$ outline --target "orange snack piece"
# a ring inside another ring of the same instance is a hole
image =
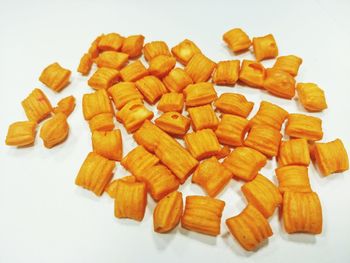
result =
[[[67,116],[62,113],[58,113],[44,123],[40,130],[40,136],[42,139],[46,148],[51,148],[58,144],[59,144],[64,141],[67,137],[69,132],[69,126],[67,122]]]
[[[182,215],[183,210],[183,206],[182,193],[177,191],[174,191],[166,196],[158,202],[154,210],[153,215],[153,219],[154,231],[160,233],[165,233],[170,231],[176,227],[179,223]]]
[[[185,68],[185,70],[187,73],[192,79],[194,83],[203,82],[208,81],[210,78],[216,66],[216,63],[215,63],[204,55],[200,53],[197,53],[192,57],[188,63]]]
[[[141,61],[137,60],[129,64],[122,69],[120,71],[120,75],[123,81],[128,82],[134,82],[148,75],[149,75],[148,71]]]
[[[325,143],[315,143],[314,152],[315,157],[317,165],[319,169],[324,176],[327,176],[333,173],[341,172],[345,171],[349,169],[349,161],[347,153],[345,147],[340,139],[336,139],[336,140]]]
[[[326,102],[325,95],[324,91],[315,84],[313,83],[298,83],[296,88],[297,90],[299,99],[301,103],[305,109],[311,112],[318,112],[323,110],[327,108],[328,107]]]
[[[322,211],[321,204],[319,198],[317,194],[313,192],[306,193],[294,192],[288,191],[284,193],[282,214],[283,218],[284,227],[287,233],[296,233],[300,232],[312,234],[320,234],[322,231]]]
[[[272,182],[262,175],[258,174],[253,180],[244,184],[241,189],[246,198],[248,202],[254,206],[268,219],[274,212],[276,207],[282,204],[282,196],[277,188]]]
[[[60,112],[64,114],[68,117],[73,111],[75,107],[75,97],[73,96],[69,96],[62,99],[57,103],[57,107],[53,108],[53,112],[56,114]]]
[[[310,155],[307,140],[302,138],[303,139],[293,139],[286,141],[281,141],[278,157],[278,163],[280,166],[293,165],[301,165],[308,166],[310,163]]]
[[[186,65],[188,65],[187,64],[195,54],[201,53],[201,51],[196,44],[192,41],[188,39],[186,39],[184,40],[172,48],[171,51],[172,53],[181,64]]]
[[[129,58],[134,58],[139,57],[142,53],[143,46],[145,37],[142,35],[131,35],[124,39],[123,44],[121,48],[121,52],[125,53],[129,55]]]
[[[107,89],[119,81],[119,71],[114,69],[103,67],[101,67],[92,75],[88,81],[88,85],[92,88],[96,90],[103,89]]]
[[[135,131],[142,125],[145,120],[152,119],[154,115],[154,113],[146,108],[143,103],[137,100],[133,100],[124,105],[124,106],[121,110],[117,112],[116,117],[119,122],[123,123],[124,126],[128,132],[129,133],[131,133]]]
[[[286,56],[281,56],[277,58],[275,63],[273,67],[275,69],[283,70],[284,71],[295,77],[298,73],[299,68],[302,63],[302,59],[294,55],[290,55]]]
[[[216,155],[215,157],[218,159],[221,159],[227,157],[231,152],[230,148],[226,145],[222,147]]]
[[[102,67],[115,69],[118,70],[122,68],[128,61],[129,56],[125,53],[113,51],[105,51],[101,53],[100,53],[98,57],[94,60],[98,67]]]
[[[250,147],[259,151],[264,154],[269,158],[272,158],[273,156],[277,156],[279,148],[280,143],[282,136],[279,131],[269,126],[263,125],[256,125],[251,128],[251,129],[244,143],[244,145]]]
[[[215,236],[220,235],[221,218],[225,203],[224,201],[205,196],[187,196],[186,201],[184,213],[181,219],[181,223],[182,227],[188,230],[208,235]]]
[[[262,242],[274,234],[273,233],[268,221],[252,204],[248,204],[244,210],[238,215],[227,219],[226,224],[228,228],[231,233],[245,250],[251,251],[255,250]]]
[[[108,50],[114,51],[118,51],[121,49],[124,39],[125,38],[116,33],[108,33],[110,34],[102,35],[100,38],[97,44],[98,49],[104,51],[110,51]]]
[[[278,56],[278,48],[275,40],[272,34],[268,34],[268,35],[260,37],[254,37],[253,39],[253,43],[254,53],[257,61],[260,61],[265,59],[274,58]]]
[[[153,58],[149,61],[149,66],[148,70],[149,74],[153,75],[159,78],[163,78],[165,76],[174,68],[176,63],[176,59],[173,57],[165,55],[160,55]]]
[[[172,135],[177,136],[184,136],[187,132],[189,130],[191,121],[187,118],[177,112],[167,112],[163,114],[158,118],[155,121],[156,126],[157,126],[164,131]]]
[[[172,93],[169,93],[163,94],[157,106],[157,109],[163,112],[177,112],[181,113],[183,109],[184,103],[184,96],[182,95],[184,94],[171,92]]]
[[[287,118],[288,116],[288,112],[282,108],[275,104],[265,101],[261,101],[259,109],[255,116],[250,120],[250,126],[261,125],[266,125],[271,127],[277,130],[281,130],[282,125]]]
[[[266,75],[263,86],[267,91],[276,96],[287,99],[292,99],[295,95],[295,79],[288,73],[284,71],[277,69],[267,69],[266,71]]]
[[[213,130],[209,129],[204,129],[199,131],[190,133],[185,135],[184,138],[187,148],[192,155],[193,156],[198,160],[201,160],[209,157],[214,156],[218,153],[221,148],[217,138]]]
[[[71,73],[71,71],[62,67],[57,63],[53,63],[46,67],[42,72],[39,78],[40,81],[47,86],[53,90],[57,92],[61,91],[62,89],[68,85]]]
[[[115,217],[120,218],[129,218],[138,221],[142,221],[147,203],[147,194],[146,187],[145,183],[141,182],[128,182],[120,180],[117,185],[116,189],[115,198]]]
[[[234,52],[238,52],[246,50],[250,47],[252,42],[251,41],[248,36],[242,29],[238,28],[235,28],[228,31],[223,35],[223,39],[227,44],[232,51]]]
[[[232,172],[234,178],[237,178],[246,181],[250,181],[254,179],[258,173],[260,169],[266,165],[267,160],[266,156],[261,153],[260,152],[248,147],[238,147],[228,155],[223,162],[223,166]]]
[[[150,61],[154,58],[160,55],[172,56],[167,45],[164,41],[152,41],[154,42],[150,42],[144,45],[143,50],[144,56],[146,60],[146,61]]]
[[[21,122],[17,122],[13,123],[9,126],[5,142],[7,146],[8,145],[13,146],[18,146],[18,147],[31,145],[34,143],[35,139],[36,127],[37,123],[32,121],[19,121]]]
[[[218,162],[217,158],[213,156],[211,158],[201,162],[194,173],[192,177],[192,182],[197,184],[201,186],[210,197],[214,197],[222,191],[224,187],[228,184],[232,177],[231,172],[227,169],[220,163]]]
[[[254,104],[253,102],[248,102],[246,98],[243,95],[235,93],[224,93],[220,95],[220,96],[214,103],[216,109],[223,113],[231,114],[240,116],[245,118],[249,115],[253,108]]]
[[[206,104],[210,104],[212,102],[216,99],[217,99],[217,94],[212,83],[206,82],[199,82],[201,83],[192,84],[188,85],[183,91],[183,93],[185,97],[185,102],[187,107],[201,106]]]
[[[146,76],[136,81],[136,86],[138,90],[142,93],[145,99],[148,103],[153,104],[158,101],[163,94],[167,93],[167,90],[163,83],[156,77],[154,76]]]
[[[95,193],[97,196],[101,196],[104,191],[106,187],[109,183],[113,176],[113,171],[115,167],[115,162],[107,159],[95,153],[90,152],[83,163],[80,169],[75,181],[76,185],[80,186]]]
[[[115,199],[117,188],[119,182],[122,181],[133,183],[136,182],[136,177],[131,175],[130,175],[122,177],[122,178],[111,181],[105,189],[105,190],[111,198]]]
[[[285,130],[286,134],[290,136],[291,137],[300,138],[304,138],[308,140],[313,141],[321,140],[323,137],[322,124],[322,120],[319,118],[302,114],[289,114],[288,119]]]
[[[289,165],[287,166],[286,166],[275,169],[275,171],[279,184],[279,189],[281,193],[283,193],[287,191],[300,192],[312,192],[309,180],[308,171],[308,167],[304,166],[293,165]]]
[[[219,121],[211,105],[207,105],[203,106],[190,108],[189,107],[188,112],[192,121],[192,126],[195,131],[208,128],[211,129],[215,130],[217,127],[219,123]]]
[[[108,94],[112,97],[115,107],[119,110],[125,106],[128,102],[133,101],[135,100],[139,102],[143,102],[143,97],[141,93],[137,90],[135,83],[131,82],[121,82],[114,85],[108,89]]]
[[[243,144],[245,135],[249,127],[248,128],[249,121],[246,119],[239,116],[228,114],[223,114],[220,122],[216,130],[215,129],[215,133],[220,143],[235,147],[244,145]]]
[[[91,131],[109,131],[113,130],[115,126],[114,121],[114,115],[110,113],[102,113],[95,116],[89,120],[89,126]]]
[[[171,70],[167,76],[163,78],[163,82],[168,90],[172,92],[180,92],[189,85],[193,83],[192,79],[191,78],[186,72],[186,71],[180,68],[175,68]]]
[[[243,59],[239,75],[239,80],[251,87],[258,88],[263,88],[265,76],[265,70],[264,66],[260,63],[255,61],[249,60],[247,60]]]
[[[217,66],[212,77],[213,82],[218,85],[234,85],[237,81],[239,76],[240,66],[240,61],[238,60],[230,60],[228,61],[221,61],[217,63]]]
[[[98,43],[99,43],[101,39],[104,34],[101,35],[95,38],[96,39],[92,42],[88,51],[88,54],[92,57],[90,58],[94,58],[98,57],[100,51],[98,47]]]
[[[47,97],[40,89],[36,88],[21,102],[23,108],[28,119],[29,120],[38,123],[42,121],[44,119],[51,115],[52,109],[52,108],[51,104]]]
[[[77,69],[78,72],[85,76],[86,75],[88,75],[91,69],[93,62],[91,54],[87,53],[86,53],[81,57],[80,62]]]
[[[114,113],[111,102],[108,95],[106,90],[105,89],[101,89],[89,94],[84,94],[82,99],[83,113],[85,120],[89,120],[95,116],[102,113],[109,113],[114,114]]]
[[[94,131],[92,134],[92,143],[93,151],[102,156],[108,159],[116,161],[121,161],[121,160],[123,156],[123,150],[122,137],[121,133],[119,129],[115,129],[117,130],[109,131]]]

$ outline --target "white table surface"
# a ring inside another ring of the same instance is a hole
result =
[[[221,235],[215,238],[183,230],[179,227],[169,234],[154,234],[152,227],[152,212],[155,204],[150,197],[144,219],[140,224],[129,220],[117,220],[113,214],[113,201],[105,194],[101,199],[74,185],[75,176],[87,154],[91,149],[90,134],[87,123],[83,120],[81,105],[82,94],[93,91],[86,84],[86,79],[75,72],[79,59],[94,38],[101,33],[117,32],[123,35],[140,34],[146,35],[146,41],[163,40],[171,47],[185,38],[193,39],[207,56],[216,61],[234,58],[221,40],[223,33],[232,27],[242,27],[251,37],[274,33],[281,55],[296,54],[305,60],[296,81],[317,83],[325,90],[329,107],[324,113],[310,114],[323,118],[324,142],[340,137],[350,153],[350,100],[349,71],[350,21],[349,17],[350,1],[291,1],[287,4],[280,1],[142,1],[53,1],[0,1],[0,90],[0,137],[2,141],[0,153],[0,262],[52,262],[151,262],[303,262],[350,262],[350,214],[349,210],[350,194],[350,172],[332,175],[323,179],[311,165],[309,173],[312,187],[321,197],[324,219],[323,234],[316,236],[302,234],[288,235],[283,231],[276,212],[270,221],[274,234],[264,246],[254,253],[246,253],[228,233],[223,220],[237,214],[245,207],[245,201],[240,191],[241,182],[232,181],[219,198],[226,202],[222,223]],[[13,122],[26,119],[20,103],[35,86],[42,88],[53,104],[63,97],[73,94],[77,99],[76,109],[69,119],[71,131],[67,142],[50,150],[44,148],[41,140],[38,136],[34,147],[18,149],[5,146],[4,142],[8,125]],[[38,80],[41,69],[55,61],[72,70],[72,83],[60,93],[56,94],[41,84]],[[237,86],[233,88],[217,88],[218,93],[230,91],[242,93],[256,103],[251,116],[256,112],[259,102],[264,99],[281,105],[290,112],[306,112],[295,99],[291,101],[277,98],[256,89]],[[204,194],[202,190],[188,181],[181,188],[184,194]],[[137,144],[123,130],[124,150],[125,154]],[[275,166],[274,160],[261,170],[263,174],[276,182],[273,170]],[[115,176],[120,177],[128,173],[118,164]],[[237,58],[253,58],[252,54],[246,53]],[[266,66],[272,65],[273,61],[265,61]]]

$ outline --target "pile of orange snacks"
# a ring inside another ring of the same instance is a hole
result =
[[[186,39],[170,49],[164,41],[155,41],[144,44],[144,36],[138,35],[124,37],[116,33],[104,34],[96,38],[81,59],[78,70],[82,75],[88,75],[94,62],[98,68],[88,80],[88,85],[96,91],[82,95],[83,115],[92,132],[92,152],[88,153],[76,178],[76,184],[93,192],[98,196],[106,192],[115,200],[115,217],[141,221],[144,216],[148,193],[157,203],[153,215],[154,231],[161,233],[171,231],[181,222],[182,228],[213,236],[220,235],[222,213],[226,202],[215,198],[232,179],[245,181],[241,189],[247,201],[247,206],[241,213],[225,220],[228,229],[245,250],[254,250],[273,234],[268,220],[279,206],[281,210],[284,228],[287,233],[302,232],[312,234],[322,233],[322,210],[320,201],[309,182],[308,167],[312,159],[324,176],[348,170],[349,166],[347,153],[341,140],[337,139],[329,142],[318,142],[323,138],[322,121],[316,117],[288,112],[279,106],[263,100],[255,116],[247,119],[255,104],[241,94],[225,93],[218,97],[214,85],[233,86],[239,81],[245,85],[265,90],[273,95],[291,100],[297,93],[300,102],[307,111],[318,112],[327,108],[324,91],[315,83],[296,83],[295,77],[303,60],[295,55],[278,56],[278,47],[272,34],[251,39],[243,30],[237,28],[224,33],[223,39],[234,53],[248,51],[252,44],[256,60],[231,60],[215,62],[208,58],[193,41]],[[16,122],[10,125],[6,139],[7,145],[22,146],[33,144],[38,123],[50,116],[41,127],[40,135],[46,147],[52,147],[62,142],[67,137],[69,128],[67,118],[74,108],[75,100],[72,96],[62,99],[54,109],[41,89],[35,89],[21,102],[29,121]],[[60,91],[69,83],[70,71],[55,63],[45,68],[39,80],[55,91]],[[192,182],[199,185],[206,194],[202,196],[187,196],[184,205],[182,193],[177,190],[192,175]],[[139,145],[127,154],[123,154],[121,130],[115,128],[115,117]],[[258,171],[263,167],[275,156],[279,166],[275,171],[278,181],[278,187]],[[117,180],[112,178],[117,161],[131,174]],[[144,104],[156,105],[163,114],[152,122],[154,115]],[[277,58],[272,68],[265,68],[259,61]],[[289,136],[289,140],[282,140],[282,125],[286,121],[284,133]],[[145,65],[138,59],[143,55],[149,66]],[[186,147],[182,146],[175,138],[184,140]],[[176,67],[178,61],[184,67]],[[190,126],[194,130],[188,133]]]

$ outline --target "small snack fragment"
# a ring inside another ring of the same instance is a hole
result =
[[[197,168],[192,177],[192,182],[197,184],[201,186],[210,197],[214,197],[222,191],[224,187],[228,184],[232,177],[232,173],[227,169],[220,163],[218,162],[217,158],[213,156],[209,159],[205,160],[199,164]]]
[[[331,174],[345,171],[349,169],[349,162],[348,155],[342,141],[340,139],[336,139],[336,140],[325,143],[315,143],[314,148],[314,154],[316,161],[316,163],[319,169],[324,176],[327,176]]]
[[[313,83],[298,83],[296,87],[299,99],[301,103],[305,109],[311,112],[318,112],[323,110],[327,108],[328,107],[326,102],[325,95],[324,91],[315,84]]]
[[[91,69],[93,62],[91,54],[87,53],[86,53],[81,57],[79,65],[77,69],[78,72],[85,76],[88,75]]]
[[[132,175],[127,175],[129,176],[125,176],[119,179],[114,179],[116,180],[111,181],[105,189],[105,190],[111,198],[115,199],[117,188],[119,182],[122,181],[133,183],[136,182],[136,177]]]
[[[285,120],[286,120],[288,116],[288,112],[282,108],[275,104],[265,101],[261,101],[259,109],[255,116],[248,122],[250,122],[249,126],[262,125],[266,125],[271,127],[277,130],[281,130],[282,125]]]
[[[258,173],[261,168],[265,166],[267,160],[266,156],[261,153],[260,152],[248,147],[237,147],[224,159],[223,166],[232,172],[234,178],[239,179],[246,181],[250,181],[254,179]]]
[[[244,140],[244,145],[252,148],[259,151],[264,154],[269,158],[272,158],[273,156],[277,156],[281,139],[282,137],[281,133],[277,130],[269,126],[263,125],[256,125],[251,128],[245,141]]]
[[[93,59],[97,57],[98,57],[100,50],[98,47],[98,43],[99,43],[101,39],[104,34],[101,35],[95,38],[96,39],[92,42],[88,51],[88,53],[91,57],[91,59]]]
[[[165,86],[164,85],[157,77],[153,76],[146,76],[136,81],[136,85],[137,89],[141,92],[145,99],[149,104],[153,104],[159,100],[162,95],[168,92]]]
[[[69,126],[67,122],[67,116],[63,113],[58,113],[44,123],[40,130],[40,136],[42,139],[46,148],[51,148],[56,145],[62,142],[67,138],[69,131]]]
[[[289,166],[285,166],[275,169],[275,171],[278,181],[279,185],[279,189],[281,193],[284,193],[288,191],[299,192],[312,192],[309,180],[308,171],[308,167],[304,166],[292,165],[287,165]]]
[[[101,68],[101,67],[110,68],[118,70],[122,68],[128,61],[128,54],[120,52],[112,51],[105,51],[99,54],[99,55],[94,61],[97,65],[97,66]]]
[[[181,113],[183,109],[184,103],[184,97],[182,93],[177,93],[171,92],[169,93],[163,94],[157,106],[157,108],[159,111],[166,112],[177,112]]]
[[[290,55],[286,56],[281,56],[277,58],[275,63],[273,66],[274,69],[277,69],[282,70],[288,73],[294,77],[298,74],[298,72],[299,68],[302,63],[302,59],[294,55]]]
[[[141,182],[128,182],[120,180],[117,185],[116,189],[115,198],[115,210],[114,210],[116,218],[129,218],[138,221],[142,221],[147,203],[147,194],[146,187],[145,183]]]
[[[128,132],[129,133],[131,133],[135,131],[142,125],[145,120],[152,119],[154,115],[154,113],[146,108],[142,102],[137,100],[132,100],[125,104],[124,107],[119,110],[116,115],[117,120],[122,123]]]
[[[268,219],[274,212],[276,207],[282,204],[282,196],[277,187],[269,180],[265,176],[258,174],[253,180],[244,184],[241,189],[248,202],[254,206]]]
[[[211,60],[201,53],[197,53],[192,57],[188,63],[185,68],[185,70],[192,79],[194,83],[203,82],[208,81],[210,78],[216,66],[216,63],[215,63]]]
[[[95,116],[102,113],[109,113],[114,114],[114,113],[111,102],[108,95],[106,90],[105,89],[101,89],[96,91],[92,93],[86,94],[83,95],[82,103],[83,113],[85,120],[89,120]]]
[[[114,121],[114,115],[111,113],[102,113],[93,117],[88,121],[91,132],[98,131],[104,131],[104,132],[113,130],[115,126]]]
[[[46,67],[42,72],[39,78],[40,81],[47,86],[53,90],[57,92],[61,91],[62,89],[68,85],[71,73],[71,71],[62,67],[57,63],[53,63]]]
[[[314,141],[321,140],[323,137],[322,124],[322,120],[319,118],[302,114],[289,114],[288,119],[285,130],[285,133],[291,137],[300,138],[304,138],[310,141]]]
[[[226,157],[231,153],[231,149],[226,145],[222,147],[216,155],[215,157],[218,159],[222,159]]]
[[[195,107],[188,109],[188,112],[192,121],[192,126],[195,131],[208,128],[211,129],[215,130],[217,127],[219,123],[219,121],[211,105],[207,105],[203,106]]]
[[[128,102],[136,100],[137,101],[141,102],[143,101],[143,97],[136,87],[135,83],[131,82],[119,82],[108,89],[108,92],[112,99],[116,108],[119,110],[125,106]]]
[[[181,223],[182,227],[188,230],[208,235],[215,236],[220,235],[221,218],[225,203],[224,201],[205,196],[187,196],[186,201],[184,213],[181,219]]]
[[[272,34],[268,34],[268,35],[260,37],[254,37],[253,39],[253,43],[254,53],[257,61],[260,61],[265,59],[274,58],[278,56],[278,48],[275,40]]]
[[[318,195],[314,192],[303,193],[299,192],[294,192],[288,191],[284,193],[283,202],[282,214],[283,218],[284,227],[287,233],[299,233],[320,234],[322,231],[322,210],[320,201]]]
[[[129,64],[120,70],[120,75],[123,81],[128,82],[134,82],[148,75],[149,75],[148,71],[145,66],[144,66],[140,60],[137,60]]]
[[[101,67],[102,68],[98,68],[96,72],[90,77],[88,81],[88,85],[92,88],[96,90],[103,89],[107,89],[119,81],[119,71],[111,68]]]
[[[213,74],[212,79],[215,84],[220,85],[234,85],[237,81],[239,76],[240,66],[240,61],[238,60],[231,60],[227,61],[221,61],[217,63],[217,66]]]
[[[56,107],[54,109],[53,107],[53,112],[56,114],[60,112],[65,114],[68,117],[73,111],[75,107],[75,97],[73,96],[69,96],[62,99],[58,102]]]
[[[280,166],[295,165],[301,165],[308,166],[310,163],[310,156],[309,147],[306,139],[302,138],[300,139],[293,139],[286,141],[281,141],[278,157],[277,159]]]
[[[167,76],[163,78],[163,82],[168,90],[172,92],[180,92],[189,85],[193,83],[193,82],[190,76],[181,68],[175,68],[171,70]]]
[[[28,119],[29,120],[38,123],[49,116],[51,116],[50,115],[52,111],[52,107],[50,102],[46,96],[40,89],[36,88],[21,102],[23,108]]]
[[[215,129],[215,133],[220,143],[223,144],[236,147],[238,146],[242,146],[243,144],[245,135],[248,130],[249,126],[248,127],[249,122],[248,120],[239,116],[228,114],[223,114],[220,122],[216,130]]]
[[[257,88],[263,88],[265,76],[265,70],[264,66],[260,63],[255,61],[243,59],[239,75],[239,80],[243,82],[245,84],[252,87]]]
[[[121,133],[119,129],[115,129],[117,130],[109,131],[94,131],[92,134],[92,143],[93,151],[102,156],[110,160],[118,161],[122,161],[121,160],[123,156],[123,150],[122,137]]]
[[[164,41],[152,41],[154,42],[150,42],[144,45],[143,50],[144,56],[146,60],[146,61],[150,61],[154,58],[160,55],[171,56],[171,54],[167,45]]]
[[[214,104],[217,110],[218,110],[222,113],[237,115],[245,118],[249,115],[253,108],[254,104],[253,102],[249,102],[243,95],[235,93],[224,93],[220,95],[220,97],[216,100],[215,100]]]
[[[185,135],[184,138],[187,148],[192,155],[194,157],[198,160],[201,160],[209,157],[214,156],[218,153],[221,148],[217,138],[213,130],[209,129],[204,129],[199,131],[190,133]]]
[[[32,145],[34,143],[37,123],[33,121],[19,121],[21,122],[17,122],[13,123],[9,126],[5,141],[6,145],[15,146],[19,147]]]
[[[187,132],[189,130],[191,121],[187,118],[177,112],[167,112],[163,114],[158,118],[155,121],[156,126],[157,126],[164,131],[174,136],[184,136]]]
[[[248,251],[252,251],[256,249],[262,242],[274,234],[273,233],[268,221],[252,204],[248,204],[244,210],[238,215],[227,219],[226,224],[230,232],[236,239],[242,247]]]
[[[116,33],[110,33],[101,36],[97,44],[99,50],[106,51],[118,51],[121,49],[124,39],[125,38]]]
[[[223,39],[227,44],[232,51],[234,52],[238,52],[246,50],[250,47],[252,42],[251,41],[248,36],[242,29],[238,28],[235,28],[228,31],[223,35]]]
[[[109,183],[113,176],[113,171],[115,167],[115,162],[107,159],[101,156],[96,153],[90,152],[83,163],[76,178],[75,182],[77,185],[87,189],[93,192],[98,196],[101,196],[104,191],[106,187]]]
[[[199,82],[201,83],[192,84],[188,85],[183,91],[183,93],[185,97],[185,102],[187,107],[201,106],[206,104],[210,104],[212,102],[216,99],[217,99],[217,94],[212,83],[206,82]]]
[[[295,80],[292,75],[282,70],[271,68],[273,69],[267,69],[266,71],[266,75],[263,86],[267,91],[276,96],[287,99],[292,99],[295,95]]]
[[[177,191],[174,191],[163,198],[158,202],[154,210],[153,215],[153,221],[154,231],[160,233],[165,233],[170,231],[176,227],[179,223],[182,215],[183,210],[183,206],[182,193]]]
[[[132,35],[127,37],[126,37],[123,42],[123,44],[121,48],[121,52],[125,53],[129,55],[129,58],[134,58],[139,57],[142,53],[143,46],[145,37],[142,35]]]
[[[174,57],[165,55],[160,55],[155,57],[149,61],[149,66],[148,70],[149,74],[156,76],[158,78],[162,78],[168,74],[175,66],[176,62],[176,60]]]
[[[181,64],[186,65],[188,65],[187,64],[195,54],[201,53],[201,51],[196,44],[192,41],[188,39],[186,39],[184,40],[172,48],[171,51],[172,53]]]

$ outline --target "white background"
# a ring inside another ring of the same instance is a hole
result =
[[[87,50],[92,40],[101,33],[116,32],[126,36],[140,33],[146,36],[146,42],[154,40],[165,40],[171,47],[185,38],[193,40],[207,56],[216,61],[234,58],[221,40],[223,33],[234,27],[242,27],[251,37],[274,33],[281,55],[294,54],[304,59],[297,81],[318,83],[326,92],[329,108],[323,114],[311,114],[323,118],[324,142],[340,137],[350,153],[350,104],[349,91],[350,1],[277,1],[144,1],[54,1],[0,1],[0,114],[0,163],[0,262],[75,262],[172,262],[350,262],[349,238],[350,234],[350,173],[336,174],[323,179],[311,165],[309,174],[313,189],[319,194],[323,205],[324,229],[322,235],[314,236],[300,234],[287,236],[279,223],[277,212],[270,220],[274,234],[265,245],[256,252],[247,253],[232,239],[223,222],[221,235],[215,238],[185,231],[179,227],[169,234],[162,235],[154,233],[152,227],[152,212],[155,205],[150,197],[144,220],[140,223],[127,220],[117,220],[113,214],[113,201],[106,195],[100,198],[75,186],[74,180],[82,162],[91,148],[89,128],[82,116],[81,103],[82,94],[93,91],[86,84],[86,79],[75,72],[81,55]],[[53,104],[63,97],[73,94],[77,99],[76,109],[69,119],[71,130],[68,140],[63,144],[50,150],[44,148],[41,140],[38,136],[34,147],[18,149],[5,146],[4,142],[8,125],[13,122],[26,119],[20,103],[35,86],[42,88]],[[60,93],[56,94],[38,82],[41,69],[55,61],[72,70],[72,83]],[[277,98],[256,89],[237,86],[233,88],[217,88],[218,92],[231,91],[242,93],[256,103],[251,116],[255,113],[262,99],[280,104],[290,112],[305,112],[296,99],[291,101]],[[226,201],[223,220],[239,213],[245,207],[245,201],[239,190],[241,183],[233,181],[219,197]],[[198,186],[190,184],[189,180],[181,189],[184,194],[204,194]],[[262,170],[263,174],[276,182],[273,169],[276,165],[273,160]],[[136,145],[131,138],[123,133],[125,154]],[[116,178],[127,174],[118,164]],[[252,54],[246,53],[237,58],[253,58]],[[272,65],[273,61],[265,61],[266,66]]]

